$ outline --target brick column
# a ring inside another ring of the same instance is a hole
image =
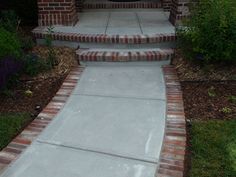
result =
[[[67,25],[65,26],[73,25],[77,22],[78,18],[76,11],[75,0],[38,0],[38,20],[39,26],[59,25]]]
[[[172,2],[172,0],[163,0],[161,1],[162,3],[162,7],[163,7],[165,11],[170,11],[171,6]]]
[[[174,25],[178,25],[181,24],[181,20],[189,16],[190,14],[190,13],[188,5],[189,5],[189,0],[172,0],[172,3],[170,13],[170,20],[169,18],[170,22]]]

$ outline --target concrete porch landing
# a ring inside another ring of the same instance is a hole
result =
[[[95,10],[87,10],[79,14],[79,22],[74,26],[54,26],[53,32],[69,33],[92,34],[117,35],[146,35],[163,34],[175,33],[175,28],[168,20],[170,14],[162,9],[103,9],[101,10],[97,9]],[[45,27],[39,27],[34,30],[46,31],[48,29]]]

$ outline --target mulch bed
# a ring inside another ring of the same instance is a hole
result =
[[[185,59],[182,54],[178,49],[175,57],[172,61],[172,63],[175,67],[182,87],[183,93],[184,105],[186,117],[188,121],[187,128],[187,146],[188,146],[186,162],[185,163],[187,168],[186,173],[186,177],[188,176],[188,173],[191,168],[191,138],[190,134],[191,124],[192,121],[224,120],[235,119],[236,121],[236,103],[229,99],[233,96],[236,97],[236,65],[214,65],[202,66],[189,60]],[[224,109],[231,110],[225,112]]]
[[[220,120],[227,119],[236,119],[236,104],[230,99],[232,95],[236,96],[236,81],[232,81],[230,82],[226,81],[222,82],[216,82],[212,81],[214,82],[181,82],[182,87],[184,95],[184,105],[185,109],[186,117],[191,120],[199,120],[220,119]],[[209,96],[209,92],[210,90],[214,90],[215,96]],[[227,110],[228,107],[229,112],[228,112],[223,110],[225,109]]]
[[[183,55],[180,50],[176,50],[176,55],[172,62],[172,64],[176,66],[175,67],[177,70],[180,81],[229,81],[236,80],[236,65],[228,64],[229,65],[217,64],[219,65],[213,64],[209,64],[204,66],[198,63],[188,60],[183,57]]]
[[[194,120],[198,120],[221,119],[219,120],[228,119],[236,119],[236,105],[230,99],[231,96],[236,96],[236,65],[216,65],[202,66],[198,64],[184,58],[180,51],[177,51],[176,57],[173,59],[172,63],[175,67],[177,71],[181,84],[183,90],[184,104],[185,108],[185,112],[187,119]],[[222,111],[224,110],[230,110],[228,111]],[[211,94],[213,91],[213,95]]]
[[[60,63],[55,68],[47,72],[42,73],[35,77],[22,76],[19,82],[16,87],[12,88],[7,92],[10,94],[0,94],[0,113],[19,112],[26,112],[32,114],[32,117],[34,117],[44,108],[59,89],[64,79],[67,75],[72,67],[77,65],[77,62],[75,60],[75,50],[68,48],[59,48],[55,48],[56,57]],[[38,46],[33,49],[33,52],[37,54],[41,57],[47,57],[47,48],[40,46]],[[28,89],[32,92],[32,95],[25,94]]]

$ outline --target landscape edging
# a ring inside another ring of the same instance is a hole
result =
[[[174,67],[170,65],[166,65],[168,66],[163,66],[163,70],[166,89],[167,108],[165,133],[164,136],[162,148],[159,160],[159,166],[156,173],[156,177],[183,177],[185,174],[185,161],[186,155],[187,141],[186,120],[184,110],[183,97],[180,83],[178,78],[177,73]]]

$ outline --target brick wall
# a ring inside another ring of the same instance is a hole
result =
[[[39,26],[58,25],[73,25],[77,22],[78,18],[77,16],[76,9],[75,0],[38,0],[38,20]]]
[[[162,2],[162,7],[163,7],[165,11],[170,11],[172,2],[172,0],[164,0],[160,1]]]
[[[181,20],[182,20],[190,15],[189,6],[188,8],[189,2],[189,0],[172,0],[171,8],[170,13],[170,21],[173,25],[177,25],[181,24]]]
[[[75,0],[76,4],[76,8],[78,12],[82,12],[83,6],[83,4],[85,0]]]

